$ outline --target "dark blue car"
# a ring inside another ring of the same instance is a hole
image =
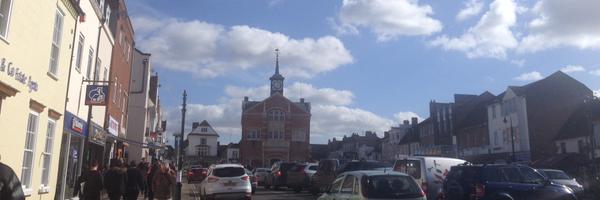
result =
[[[533,200],[537,199],[552,200],[573,200],[577,199],[571,189],[565,186],[553,183],[532,168],[524,165],[504,165],[494,164],[492,165],[461,165],[452,167],[443,184],[443,197],[447,200]]]

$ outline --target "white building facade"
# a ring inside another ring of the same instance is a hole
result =
[[[206,120],[205,120],[200,123],[196,122],[193,123],[193,128],[191,132],[187,136],[188,145],[187,146],[185,155],[189,157],[204,157],[202,158],[211,157],[217,157],[218,141],[219,135]]]
[[[525,96],[517,96],[513,90],[509,87],[506,91],[504,95],[500,97],[497,101],[487,106],[489,135],[490,141],[490,153],[494,154],[503,153],[512,156],[512,145],[514,139],[514,148],[515,156],[517,161],[531,161],[531,156],[529,140],[529,129],[527,119],[527,106]],[[511,133],[513,138],[511,138]]]

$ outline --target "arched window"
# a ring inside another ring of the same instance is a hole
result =
[[[283,121],[285,118],[285,113],[281,110],[275,109],[270,111],[269,111],[267,115],[267,119],[270,121]]]

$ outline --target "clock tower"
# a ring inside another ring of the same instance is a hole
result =
[[[272,95],[276,93],[283,95],[283,84],[284,78],[279,72],[279,64],[278,60],[279,56],[279,50],[277,49],[275,49],[276,55],[276,65],[275,72],[270,78],[271,83],[270,94]]]

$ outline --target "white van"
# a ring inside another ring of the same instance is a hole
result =
[[[426,194],[428,200],[433,200],[438,199],[438,196],[441,191],[443,182],[451,167],[468,162],[460,159],[443,157],[421,156],[410,156],[408,157],[396,160],[393,170],[411,175],[421,187]]]

